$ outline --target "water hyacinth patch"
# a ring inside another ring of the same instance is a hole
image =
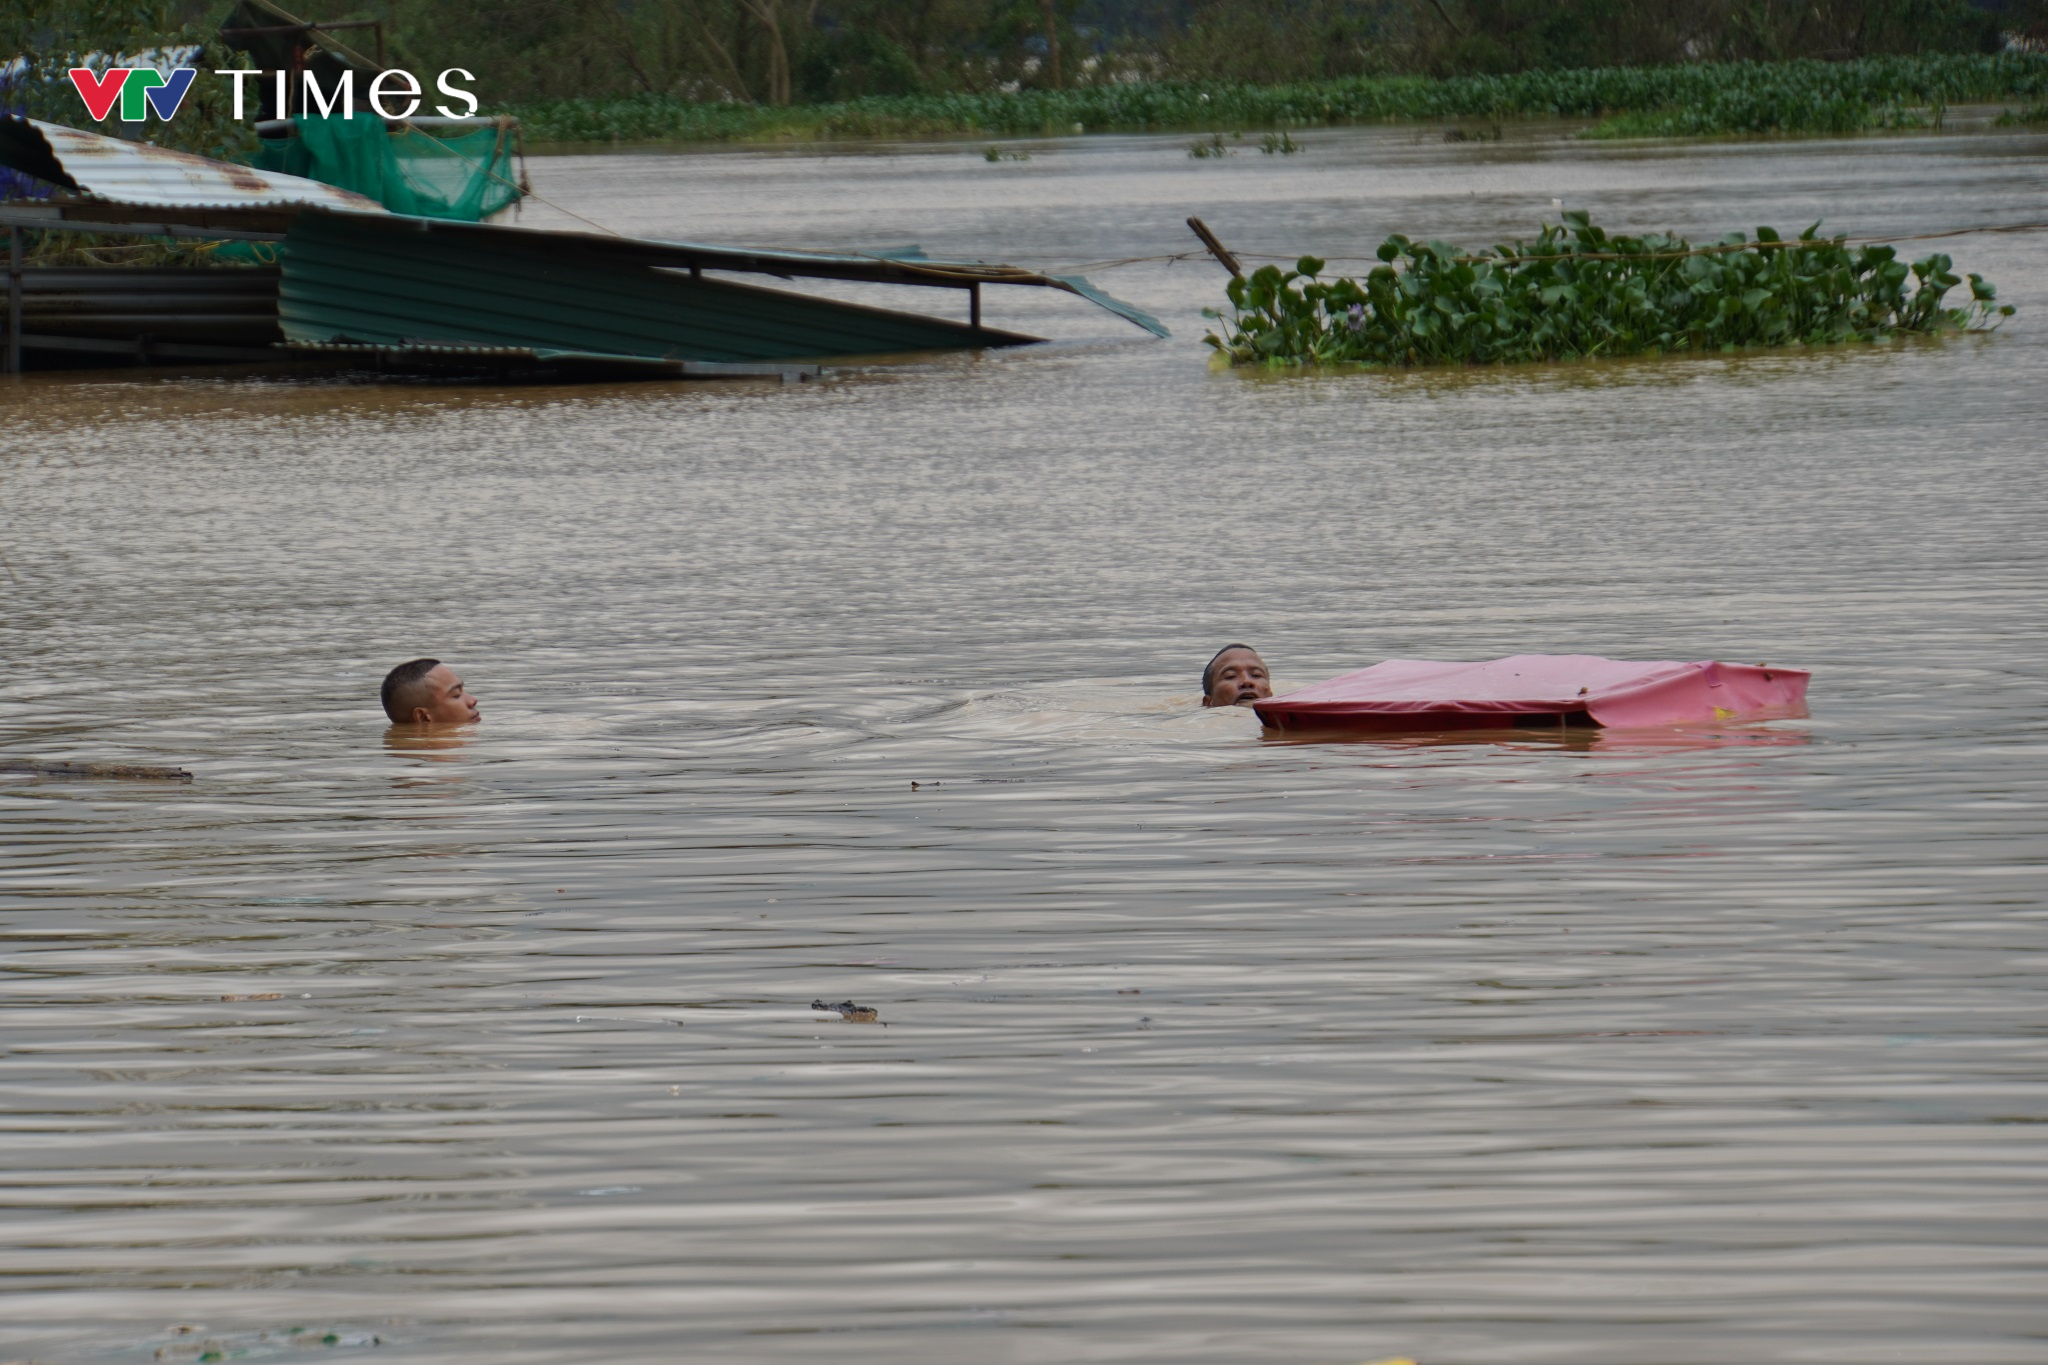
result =
[[[1967,275],[1971,302],[1959,308],[1946,304],[1947,292],[1963,283],[1946,254],[1929,255],[1908,265],[1889,244],[1850,246],[1842,238],[1818,238],[1818,223],[1790,242],[1768,227],[1697,249],[1675,235],[1610,236],[1582,212],[1567,212],[1535,238],[1475,254],[1449,243],[1390,236],[1376,251],[1382,263],[1362,279],[1323,276],[1325,261],[1303,256],[1292,271],[1269,265],[1228,284],[1232,312],[1207,311],[1223,325],[1204,339],[1237,365],[1355,364],[1364,366],[1475,365],[1882,340],[1897,335],[1988,328],[2014,312],[1978,274]]]

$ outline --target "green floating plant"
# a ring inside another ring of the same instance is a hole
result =
[[[1817,237],[1818,223],[1790,242],[1768,227],[1697,249],[1675,235],[1612,236],[1574,210],[1534,239],[1472,253],[1449,243],[1390,236],[1376,252],[1382,263],[1362,279],[1323,276],[1325,261],[1303,256],[1292,271],[1268,265],[1228,284],[1231,312],[1205,311],[1222,325],[1204,339],[1236,364],[1400,366],[1496,364],[1881,340],[1897,335],[1989,329],[2014,312],[1978,274],[1967,275],[1971,302],[1961,308],[1946,305],[1947,292],[1964,282],[1943,253],[1906,264],[1889,244],[1855,245]]]

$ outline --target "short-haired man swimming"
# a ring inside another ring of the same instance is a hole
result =
[[[413,724],[423,727],[468,724],[481,718],[478,699],[466,691],[463,680],[447,665],[436,659],[420,658],[393,667],[382,683],[381,698],[384,711],[394,724]]]
[[[1247,704],[1272,696],[1268,669],[1258,653],[1247,644],[1233,643],[1225,646],[1211,659],[1202,674],[1203,703],[1206,708]]]

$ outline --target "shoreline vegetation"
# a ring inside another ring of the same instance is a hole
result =
[[[1965,283],[1945,253],[1903,262],[1894,246],[1818,237],[1818,223],[1790,241],[1766,226],[1700,247],[1671,235],[1610,236],[1581,211],[1569,211],[1534,238],[1473,253],[1451,243],[1389,236],[1376,251],[1381,263],[1362,279],[1323,276],[1325,261],[1304,256],[1291,271],[1268,265],[1228,283],[1229,312],[1207,312],[1222,325],[1203,339],[1233,365],[1388,368],[1491,365],[1886,341],[1897,336],[1993,329],[2016,310],[1997,303],[1994,285],[1970,273],[1968,305],[1949,306],[1947,291]]]
[[[1870,57],[1842,62],[1807,60],[1526,71],[1504,75],[1347,77],[1264,85],[1213,81],[1150,81],[1006,92],[873,96],[822,104],[777,106],[648,94],[507,101],[491,111],[518,116],[530,143],[829,141],[943,135],[1052,136],[1100,132],[1278,129],[1467,119],[1572,118],[1599,120],[1579,135],[1593,139],[1819,134],[1938,128],[1949,105],[2009,103],[2008,124],[2037,123],[2048,104],[2048,53],[2011,52]]]

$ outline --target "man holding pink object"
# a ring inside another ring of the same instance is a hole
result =
[[[1255,703],[1271,696],[1270,674],[1261,657],[1248,645],[1233,642],[1219,650],[1202,672],[1203,707],[1221,707]]]

